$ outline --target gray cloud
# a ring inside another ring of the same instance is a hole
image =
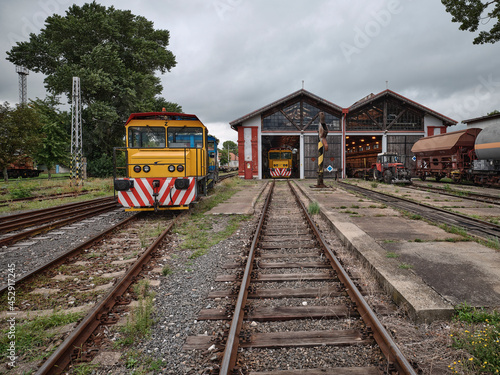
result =
[[[473,34],[459,30],[440,2],[433,0],[369,0],[352,2],[345,0],[316,0],[310,1],[218,0],[154,1],[109,0],[100,2],[104,5],[129,10],[154,22],[156,28],[167,29],[172,33],[170,47],[179,62],[172,71],[161,76],[165,99],[181,104],[186,112],[195,113],[211,128],[211,132],[223,140],[236,140],[236,133],[229,129],[228,122],[248,113],[301,88],[304,79],[306,89],[343,107],[349,106],[366,95],[384,90],[388,81],[389,88],[418,102],[457,120],[480,116],[500,107],[496,98],[500,97],[499,45],[472,45]],[[0,46],[3,51],[10,49],[15,36],[18,40],[43,27],[43,16],[53,12],[62,14],[73,0],[19,0],[11,3],[1,2],[0,25],[3,37]],[[0,59],[0,100],[15,103],[18,97],[17,78],[14,67],[4,59]],[[44,97],[43,76],[31,73],[27,80],[29,98]],[[76,0],[76,4],[81,5],[86,1]]]

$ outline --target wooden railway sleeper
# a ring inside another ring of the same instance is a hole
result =
[[[251,294],[256,293],[257,289],[258,288],[254,285],[250,285],[247,289],[248,293]]]
[[[394,363],[395,362],[381,362],[379,366],[379,370],[381,374],[390,375],[398,375],[398,372]]]
[[[365,328],[361,329],[362,338],[363,340],[368,339],[372,339],[373,337],[373,331],[371,327],[367,326]]]
[[[227,341],[228,331],[222,331],[217,332],[213,339],[210,341],[214,342],[214,345],[219,346],[225,347]]]
[[[239,336],[239,342],[242,343],[249,343],[251,342],[252,334],[250,331],[245,331],[241,330]]]
[[[231,288],[230,294],[232,295],[236,295],[238,294],[241,287],[241,283],[239,282],[234,282]]]

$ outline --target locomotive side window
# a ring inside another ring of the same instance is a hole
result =
[[[167,139],[169,148],[203,148],[203,129],[200,127],[169,127],[167,130]]]
[[[161,127],[155,127],[145,126],[143,127],[130,127],[128,131],[128,143],[129,147],[134,148],[165,148],[165,129]]]

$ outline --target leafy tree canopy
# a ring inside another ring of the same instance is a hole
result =
[[[159,78],[154,75],[156,71],[164,73],[176,65],[175,56],[167,48],[169,41],[169,30],[155,30],[152,22],[141,16],[137,16],[126,10],[118,10],[113,7],[107,8],[93,1],[82,6],[73,5],[66,12],[66,16],[52,15],[45,20],[45,28],[37,35],[31,33],[29,41],[17,43],[8,53],[7,59],[13,63],[46,75],[45,82],[46,89],[53,95],[66,94],[70,99],[72,92],[72,76],[80,77],[83,108],[83,138],[84,153],[90,158],[99,157],[104,153],[112,156],[112,148],[123,144],[124,130],[123,125],[130,113],[162,109],[153,107],[161,100],[157,96],[162,90]]]
[[[229,155],[228,152],[233,154],[238,155],[238,148],[237,144],[233,141],[224,141],[221,148],[219,148],[220,157],[220,161],[221,165],[229,164],[228,163],[229,159]]]
[[[4,173],[4,179],[7,180],[7,175],[6,171],[11,163],[23,163],[25,159],[33,154],[41,144],[41,129],[42,125],[39,114],[33,109],[25,105],[20,105],[13,109],[6,102],[0,105],[0,168]]]
[[[500,40],[500,0],[485,1],[477,0],[440,0],[446,6],[446,11],[453,16],[452,21],[460,23],[459,30],[467,30],[473,32],[477,31],[480,24],[485,24],[492,21],[495,22],[489,31],[480,31],[478,35],[474,40],[474,44],[494,43]]]
[[[34,155],[38,164],[44,164],[48,169],[49,180],[51,176],[50,170],[57,164],[64,164],[68,165],[69,158],[70,142],[69,132],[64,126],[70,122],[69,116],[67,112],[60,112],[57,108],[59,102],[57,98],[50,96],[44,100],[38,99],[30,102],[30,106],[38,112],[42,125],[42,143],[36,151]]]

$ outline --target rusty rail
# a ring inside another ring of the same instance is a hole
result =
[[[17,286],[20,283],[29,279],[45,270],[63,263],[67,257],[77,254],[93,245],[118,228],[132,221],[137,219],[138,213],[121,221],[115,225],[90,239],[67,252],[55,258],[49,262],[41,266],[34,270],[23,275],[19,278],[14,281]],[[5,286],[0,287],[0,295],[8,289],[8,285],[3,285]]]
[[[269,205],[274,188],[275,182],[273,181],[264,205],[263,211],[257,227],[249,253],[237,300],[234,314],[228,336],[225,349],[221,363],[220,375],[227,375],[231,374],[236,362],[237,355],[239,344],[239,336],[244,316],[244,309],[248,295],[248,287],[250,283],[255,255],[255,251],[262,229],[264,221]]]
[[[117,208],[117,203],[114,201],[110,201],[112,202],[103,203],[99,206],[92,206],[87,209],[82,213],[75,215],[75,212],[72,211],[70,215],[74,215],[67,218],[44,225],[25,231],[12,235],[10,235],[0,239],[0,246],[7,245],[11,244],[25,238],[33,236],[77,221],[82,220],[88,217],[94,216],[98,214],[106,212],[111,210]]]
[[[174,219],[160,235],[153,244],[149,246],[123,277],[112,289],[99,304],[95,306],[83,320],[49,358],[36,373],[36,375],[55,374],[61,374],[71,361],[71,355],[75,350],[79,350],[95,330],[100,324],[100,318],[105,317],[112,309],[118,299],[136,279],[136,278],[142,270],[144,264],[150,261],[153,251],[158,247],[175,224],[178,219]],[[183,216],[179,214],[178,218]]]
[[[386,357],[389,363],[393,363],[399,374],[407,374],[416,375],[415,371],[399,349],[394,341],[371,308],[363,297],[361,293],[353,282],[321,235],[309,214],[307,209],[300,199],[295,189],[291,185],[288,181],[297,202],[303,210],[306,218],[320,245],[324,250],[331,263],[332,266],[336,271],[341,282],[346,286],[347,292],[354,303],[359,313],[366,325],[372,329],[373,335],[382,352]]]

